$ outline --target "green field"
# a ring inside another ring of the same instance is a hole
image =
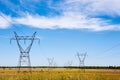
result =
[[[77,69],[61,68],[50,68],[52,69],[44,68],[36,68],[32,69],[32,72],[31,73],[26,71],[25,69],[22,69],[22,71],[18,73],[16,68],[9,68],[5,69],[0,69],[0,80],[120,80],[120,70],[110,69],[86,69],[84,72],[83,68],[81,71],[81,69]]]

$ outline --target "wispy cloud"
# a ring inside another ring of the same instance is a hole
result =
[[[5,15],[1,13],[0,14],[0,28],[5,29],[11,26],[12,22],[12,18],[9,16]]]
[[[99,18],[89,18],[85,16],[73,13],[64,13],[64,15],[57,16],[53,17],[47,17],[38,15],[34,15],[26,14],[25,16],[18,18],[12,18],[13,25],[14,24],[19,24],[26,25],[32,27],[40,28],[45,29],[86,29],[95,31],[110,30],[117,30],[119,29],[119,25],[110,25],[108,24],[109,20],[106,20],[106,21]]]
[[[94,3],[91,3],[91,5],[87,7],[92,7],[88,10],[91,11],[91,14],[97,13],[95,14],[99,15],[108,15],[113,17],[116,16],[120,16],[120,4],[119,6],[120,0],[102,0],[96,1],[94,0]]]
[[[36,3],[40,3],[41,0],[35,0],[33,5],[28,7],[24,4],[32,4],[32,2],[30,2],[27,0],[29,2],[25,3],[25,1],[24,0],[20,0],[20,5],[24,8],[29,11],[24,12],[26,13],[22,12],[24,15],[17,17],[12,17],[5,15],[4,15],[11,23],[9,23],[4,20],[4,23],[2,17],[0,17],[0,21],[3,21],[1,22],[0,23],[0,28],[6,28],[10,26],[12,24],[19,24],[26,25],[32,27],[40,28],[45,29],[62,29],[60,28],[69,29],[85,29],[95,31],[112,30],[120,30],[120,24],[111,24],[112,21],[107,19],[106,20],[95,16],[102,15],[107,15],[112,17],[120,15],[120,7],[119,5],[120,1],[118,0],[113,0],[115,1],[109,0],[101,0],[103,1],[95,0],[61,0],[63,1],[55,4],[52,0],[47,2],[46,0],[46,2],[48,5],[48,7],[61,13],[62,14],[54,15],[48,14],[48,16],[42,16],[36,12],[36,14],[29,13],[33,11],[28,10],[31,8],[29,7],[33,8],[31,9],[36,8],[36,4],[39,5]],[[38,4],[41,5],[43,4]]]
[[[61,3],[61,9],[63,9],[65,11],[72,11],[81,13],[92,16],[101,15],[118,16],[116,15],[119,15],[120,17],[120,4],[119,6],[120,0],[65,0],[65,2],[63,3]]]

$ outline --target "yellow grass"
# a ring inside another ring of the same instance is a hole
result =
[[[104,69],[86,69],[84,73],[84,70],[77,69],[73,69],[59,68],[54,68],[50,69],[46,68],[36,68],[32,69],[32,72],[30,73],[25,70],[27,69],[21,69],[23,70],[19,73],[18,74],[17,69],[14,68],[10,69],[8,68],[4,70],[2,69],[0,69],[0,80],[120,80],[120,70]]]

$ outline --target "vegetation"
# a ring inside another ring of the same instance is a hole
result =
[[[17,68],[10,68],[2,69],[1,67],[0,72],[0,80],[120,80],[120,70],[118,69],[84,69],[68,68],[32,68],[32,72],[28,72],[26,68],[21,69],[21,72],[18,73],[17,70]]]

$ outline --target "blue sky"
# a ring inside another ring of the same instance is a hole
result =
[[[54,62],[57,66],[61,66],[68,65],[71,61],[73,66],[75,65],[79,66],[79,62],[78,59],[76,55],[76,52],[82,53],[87,52],[87,56],[85,61],[85,65],[90,66],[110,66],[108,65],[115,66],[120,66],[120,50],[119,52],[120,44],[120,36],[119,38],[120,32],[120,4],[119,6],[120,1],[118,0],[64,0],[0,0],[0,49],[1,47],[0,55],[1,53],[0,60],[0,65],[3,66],[16,66],[18,63],[19,54],[19,50],[17,45],[15,41],[12,41],[12,44],[8,43],[10,42],[10,38],[14,37],[14,35],[13,31],[15,31],[20,35],[32,35],[36,30],[37,34],[37,38],[38,36],[41,40],[41,41],[40,45],[36,40],[33,45],[30,53],[31,63],[34,66],[47,66],[48,64],[47,58],[54,58]]]

